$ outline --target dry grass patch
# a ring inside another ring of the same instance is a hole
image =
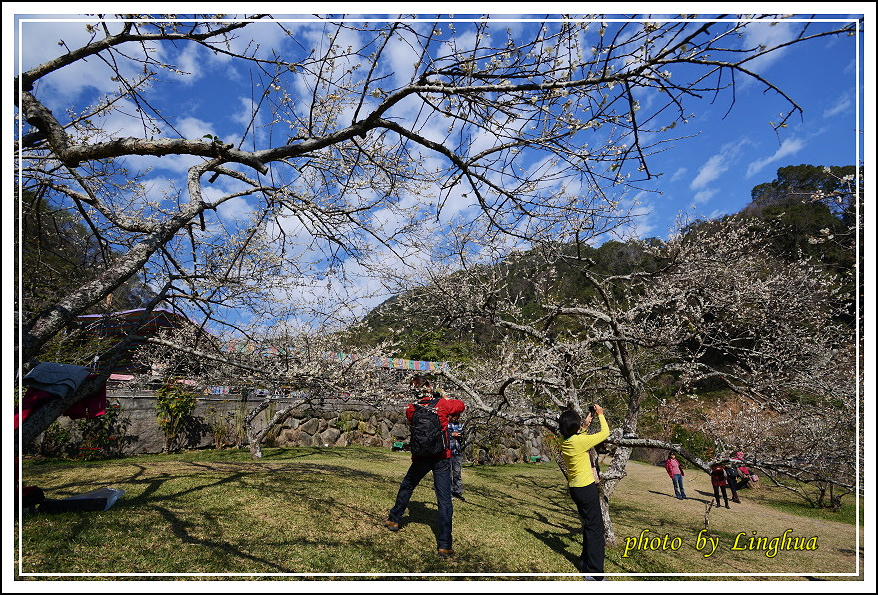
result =
[[[709,533],[719,540],[716,552],[707,558],[708,549],[698,550],[697,536],[704,527],[705,505],[713,499],[713,491],[708,474],[690,470],[685,477],[685,489],[689,499],[680,501],[674,497],[672,484],[663,467],[631,462],[628,477],[620,483],[616,493],[614,511],[616,532],[623,546],[627,537],[638,537],[645,528],[649,537],[668,535],[681,537],[682,547],[677,551],[631,551],[628,558],[618,557],[620,569],[642,557],[686,572],[727,573],[739,576],[772,573],[788,573],[811,575],[830,573],[856,573],[856,557],[857,527],[851,524],[805,517],[779,511],[761,503],[769,489],[774,497],[783,498],[784,494],[777,493],[779,488],[740,491],[741,504],[730,503],[731,509],[720,508],[710,511]],[[739,546],[748,547],[751,536],[768,538],[782,537],[789,528],[788,536],[806,539],[816,537],[817,550],[813,551],[792,550],[778,551],[770,558],[764,549],[732,550],[737,534],[745,534],[738,542]],[[860,527],[860,541],[862,545],[863,531]]]

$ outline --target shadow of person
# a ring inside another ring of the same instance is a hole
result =
[[[706,504],[712,501],[715,501],[715,497],[713,492],[708,492],[700,489],[695,491],[699,494],[706,497],[706,499],[700,499],[698,500]]]
[[[429,526],[437,540],[439,534],[438,527],[438,512],[435,504],[430,505],[427,503],[416,501],[410,501],[408,507],[408,514],[404,516],[400,524],[401,530],[408,524],[421,524]]]
[[[665,496],[671,498],[677,499],[675,495],[666,493],[667,492],[660,492],[653,490],[649,490],[649,492],[655,494]]]

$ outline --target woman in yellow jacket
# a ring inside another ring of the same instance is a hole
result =
[[[604,527],[600,506],[599,492],[590,458],[589,450],[609,437],[609,426],[604,416],[602,407],[594,405],[594,411],[600,423],[600,430],[594,434],[584,433],[592,419],[591,413],[584,422],[577,412],[570,410],[563,411],[559,420],[559,431],[564,439],[560,449],[568,471],[568,485],[570,494],[577,507],[583,529],[583,545],[581,557],[577,564],[577,568],[586,575],[586,580],[602,580],[601,576],[590,576],[604,571],[605,542]]]

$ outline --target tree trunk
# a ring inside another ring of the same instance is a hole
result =
[[[620,446],[617,448],[612,461],[606,473],[602,475],[601,482],[599,486],[602,516],[604,521],[605,537],[606,544],[609,546],[615,546],[617,541],[609,512],[609,502],[612,495],[619,482],[627,474],[626,468],[632,449],[628,447]]]
[[[613,459],[600,485],[602,515],[604,519],[605,535],[605,541],[608,546],[615,546],[617,541],[609,512],[609,501],[617,485],[627,474],[626,467],[632,451],[632,447],[617,445]],[[628,406],[625,418],[621,428],[610,434],[612,438],[614,433],[616,439],[627,437],[636,437],[641,403],[646,395],[639,381],[635,380],[632,374],[629,374]],[[622,361],[627,361],[626,351],[620,349],[620,357]]]
[[[605,531],[605,545],[608,547],[614,547],[617,542],[609,512],[609,496],[604,493],[603,485],[600,486],[599,494],[601,513]]]
[[[249,448],[251,455],[254,460],[258,460],[262,457],[261,444],[264,439],[273,428],[282,423],[291,415],[294,409],[302,404],[302,402],[295,402],[274,414],[271,419],[267,421],[265,427],[257,432],[253,430],[253,422],[259,413],[267,409],[272,401],[269,399],[265,399],[254,408],[246,417],[244,421],[244,427],[249,440]]]
[[[249,444],[248,444],[251,456],[254,460],[258,460],[262,458],[261,443],[261,437],[257,438],[249,435],[248,433],[249,440]]]

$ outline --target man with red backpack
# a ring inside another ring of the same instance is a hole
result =
[[[391,531],[397,531],[414,489],[428,472],[432,471],[438,509],[437,553],[442,557],[452,557],[452,522],[453,508],[451,490],[451,454],[448,436],[448,417],[464,411],[465,405],[462,401],[450,398],[432,390],[431,382],[420,375],[415,375],[411,384],[416,401],[407,405],[406,414],[411,430],[412,463],[401,483],[396,500],[384,524]]]

